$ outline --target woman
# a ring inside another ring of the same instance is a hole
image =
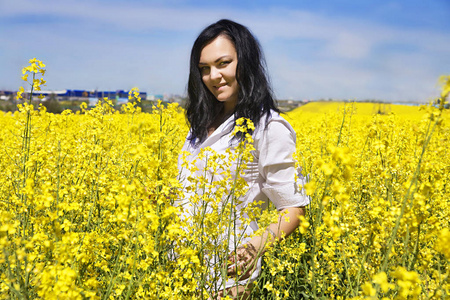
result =
[[[209,174],[216,180],[224,180],[218,172],[209,173],[208,166],[201,150],[212,149],[215,153],[224,154],[235,148],[243,136],[232,136],[237,120],[243,117],[253,122],[255,127],[251,132],[254,148],[252,152],[253,160],[249,162],[243,176],[247,184],[247,192],[237,200],[236,209],[239,213],[256,201],[270,200],[279,212],[278,222],[269,225],[262,235],[248,237],[259,228],[255,221],[245,228],[236,225],[237,220],[233,219],[233,228],[239,228],[240,239],[228,236],[227,243],[228,258],[225,277],[223,273],[217,275],[219,285],[212,297],[230,295],[244,300],[250,293],[251,283],[256,280],[261,268],[260,258],[268,244],[289,235],[299,224],[299,216],[304,214],[304,207],[309,203],[309,199],[297,186],[295,179],[295,163],[292,157],[295,147],[295,132],[288,122],[280,116],[271,92],[265,70],[265,65],[259,43],[246,27],[229,20],[221,20],[204,29],[195,41],[191,52],[186,115],[190,126],[190,131],[182,149],[191,154],[184,158],[184,164],[189,163],[197,164],[195,170],[188,171],[179,164],[182,181],[188,181],[189,177]],[[186,200],[183,205],[186,209],[187,215],[198,215],[200,210],[196,210],[189,197],[197,196],[199,192],[193,192],[191,188],[186,194]],[[237,170],[236,162],[233,162],[230,169]],[[233,173],[232,179],[238,175]]]

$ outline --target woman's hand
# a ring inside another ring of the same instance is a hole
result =
[[[267,245],[286,237],[292,233],[299,225],[299,217],[305,214],[304,207],[290,207],[280,211],[280,216],[277,223],[271,224],[269,226],[263,235],[254,237],[246,244],[240,246],[228,256],[227,272],[228,276],[236,277],[237,281],[243,280],[249,278],[255,269],[258,260],[263,254]]]
[[[305,214],[304,207],[290,207],[280,211],[280,216],[277,223],[271,224],[269,226],[263,235],[252,238],[248,243],[238,247],[235,252],[232,252],[228,257],[228,261],[227,270],[228,276],[232,276],[237,278],[237,280],[243,280],[249,278],[255,269],[258,260],[263,254],[267,245],[286,237],[292,233],[298,226],[300,221],[299,217]]]
[[[261,251],[258,251],[252,243],[248,243],[240,246],[228,256],[228,261],[227,270],[228,276],[236,277],[236,281],[243,280],[249,278],[256,268],[256,266],[258,259],[262,255]]]

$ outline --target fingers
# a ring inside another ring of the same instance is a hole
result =
[[[257,252],[255,248],[252,244],[247,244],[237,248],[236,250],[229,255],[228,259],[227,272],[229,276],[239,276],[239,279],[242,280],[248,278],[254,270],[256,266],[257,258]]]

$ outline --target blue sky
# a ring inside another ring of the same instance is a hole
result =
[[[33,56],[47,64],[46,79],[48,83],[46,89],[53,90],[69,89],[104,90],[130,89],[135,86],[151,94],[185,94],[190,50],[194,39],[204,27],[222,18],[229,18],[246,26],[256,35],[263,47],[276,97],[280,99],[313,99],[328,98],[351,99],[377,99],[391,101],[427,101],[438,94],[437,77],[450,72],[450,0],[396,0],[392,1],[352,0],[292,0],[288,1],[248,0],[215,1],[149,0],[63,0],[0,0],[0,89],[16,90],[22,85],[21,70]]]

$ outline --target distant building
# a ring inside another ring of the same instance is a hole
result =
[[[4,90],[6,91],[0,91],[0,100],[6,101],[10,99],[10,97],[14,95],[15,93],[12,91],[8,91]]]
[[[50,91],[33,91],[33,100],[38,100],[41,95],[45,97],[41,101],[48,101],[53,96],[59,101],[89,101],[90,105],[92,103],[96,104],[99,99],[107,98],[111,100],[115,100],[119,103],[124,103],[128,102],[128,95],[129,91],[124,90],[110,91],[99,91],[95,90],[91,91],[85,90],[70,90]],[[16,95],[18,92],[8,91],[0,91],[0,100],[8,100],[11,95]],[[143,92],[140,92],[141,99],[146,100],[147,98],[147,93]],[[26,91],[23,95],[25,99],[30,92],[31,91]]]

